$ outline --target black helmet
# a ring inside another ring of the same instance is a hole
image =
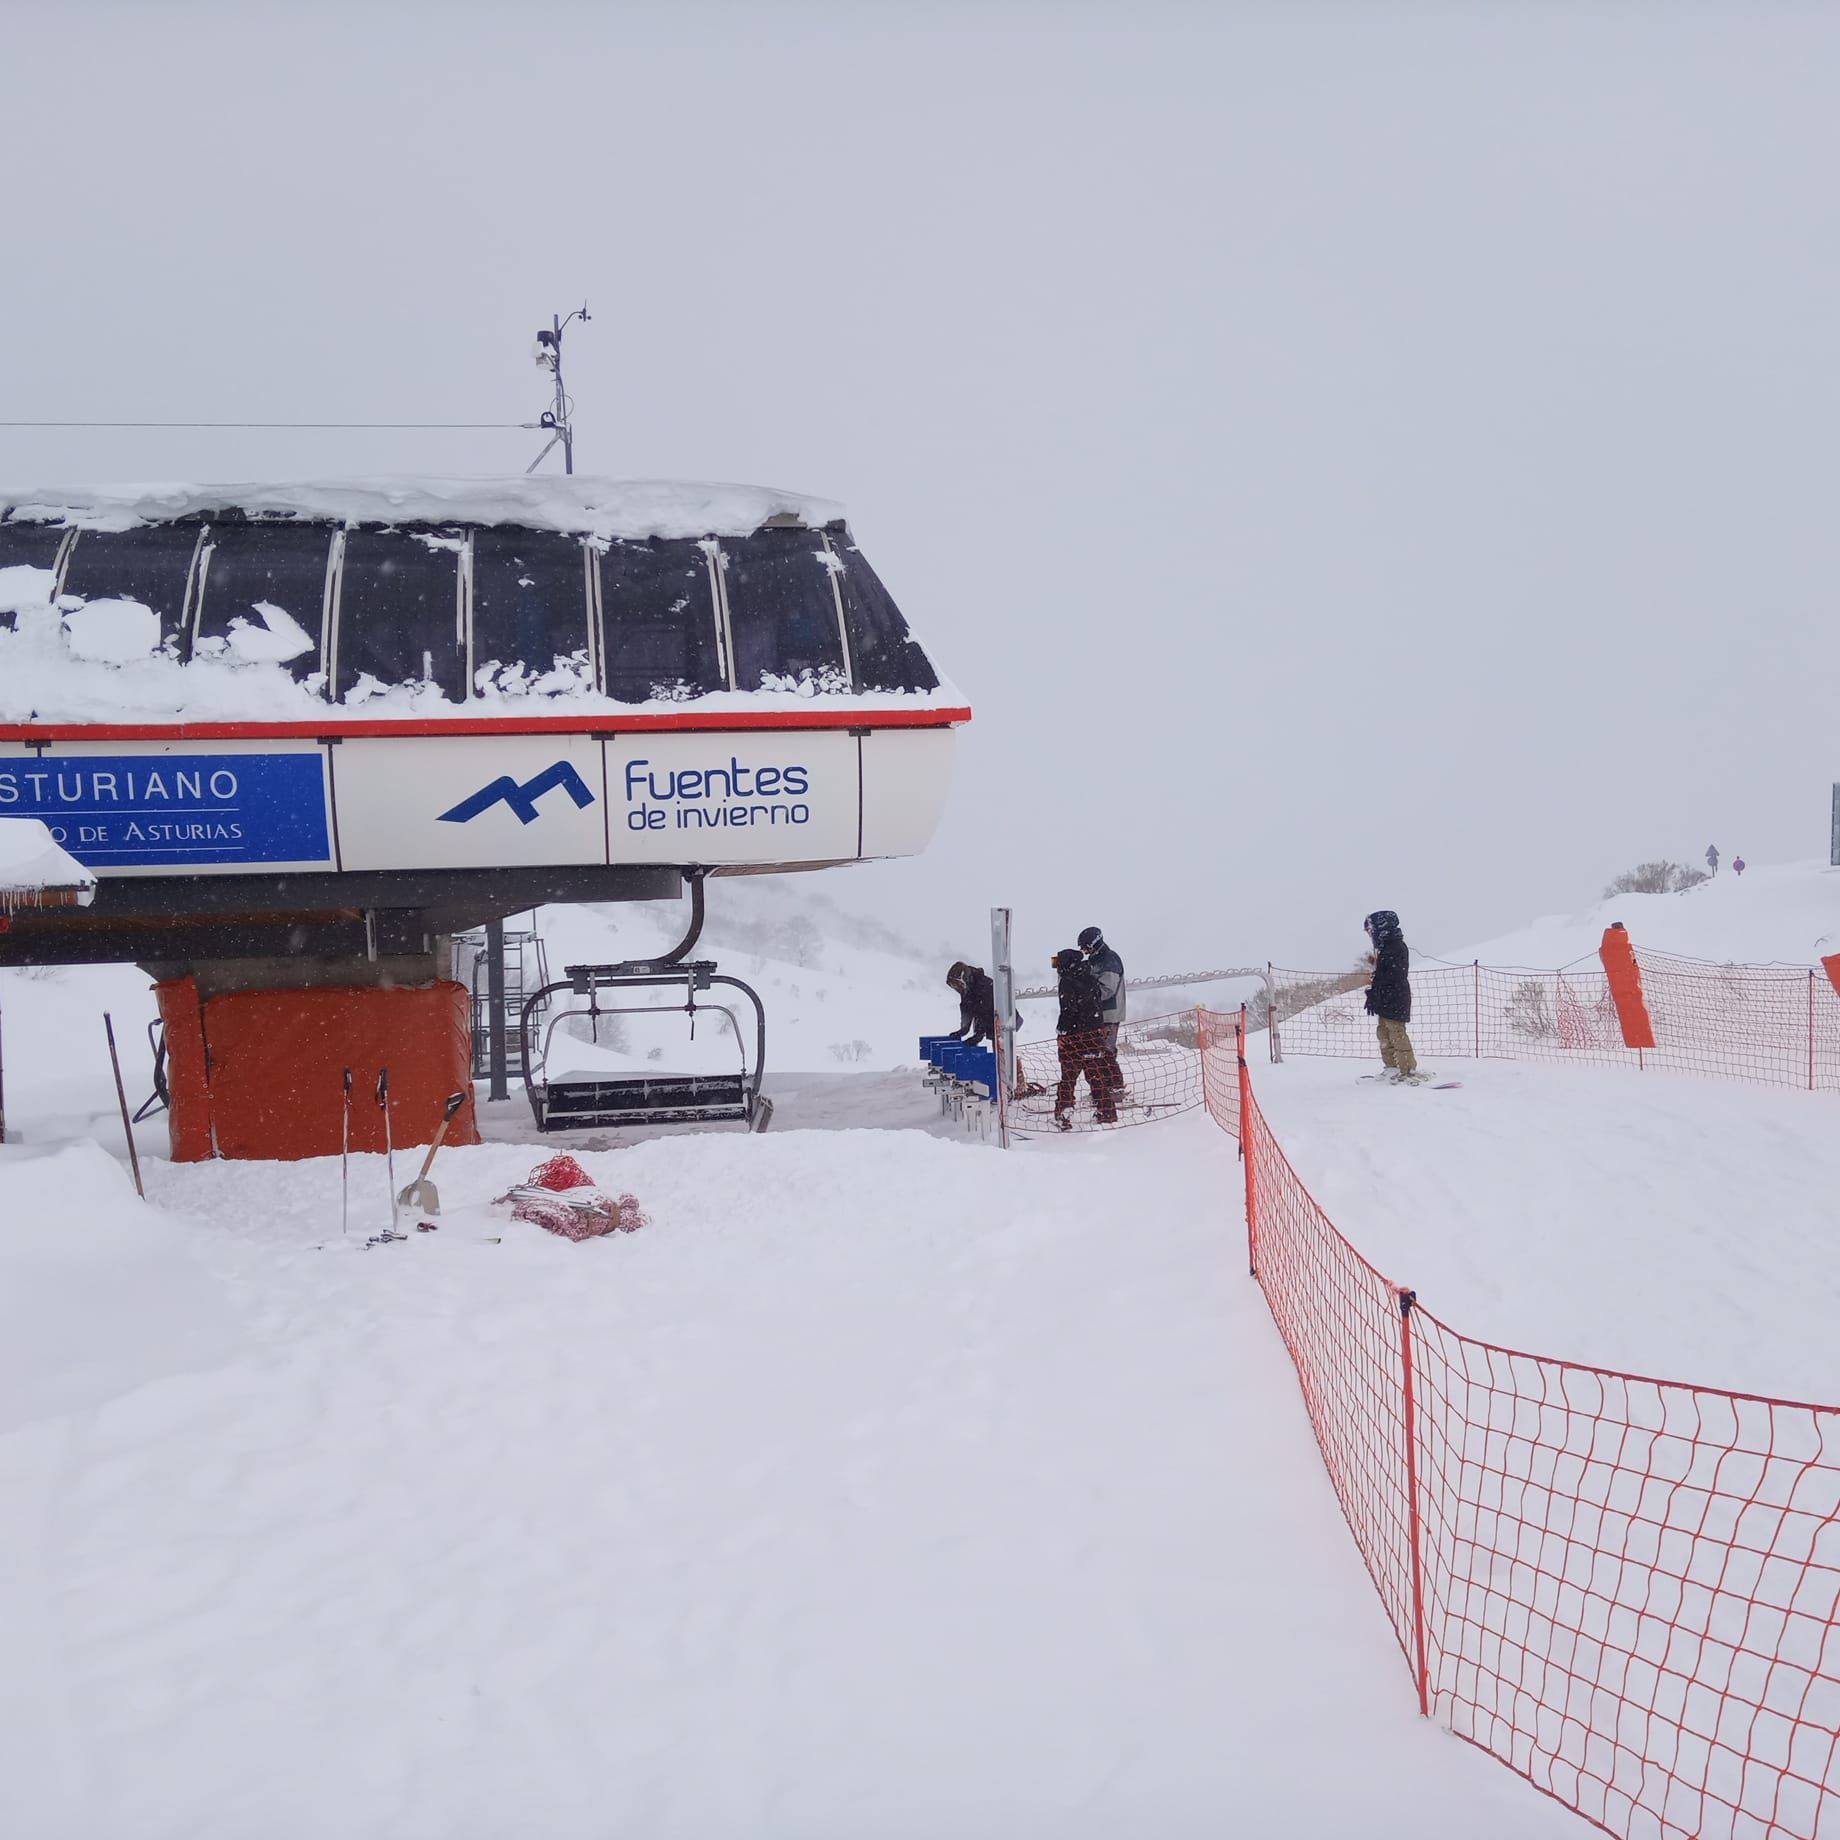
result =
[[[1095,926],[1088,926],[1079,933],[1077,942],[1080,950],[1084,952],[1091,952],[1101,946],[1104,942],[1101,929]]]
[[[1054,953],[1051,960],[1052,968],[1057,972],[1064,972],[1082,963],[1082,952],[1073,948],[1064,948]]]
[[[1375,943],[1400,931],[1400,924],[1397,914],[1390,910],[1378,910],[1368,915],[1363,922],[1364,930]]]

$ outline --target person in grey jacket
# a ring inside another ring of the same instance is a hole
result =
[[[1101,1003],[1102,1043],[1102,1062],[1112,1105],[1124,1097],[1125,1085],[1117,1049],[1119,1027],[1126,1021],[1127,998],[1124,967],[1121,958],[1106,941],[1099,926],[1088,926],[1079,933],[1077,943],[1097,981]]]

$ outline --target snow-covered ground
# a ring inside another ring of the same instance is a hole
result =
[[[1196,1114],[1106,1139],[1032,1141],[1008,1155],[962,1140],[900,1063],[951,1011],[934,954],[793,880],[712,892],[712,954],[762,984],[776,1018],[775,1131],[681,1132],[582,1156],[600,1182],[636,1194],[650,1221],[638,1234],[572,1246],[492,1205],[536,1160],[522,1103],[483,1109],[486,1144],[441,1155],[439,1231],[366,1249],[390,1212],[381,1158],[354,1159],[352,1232],[341,1234],[338,1163],[148,1165],[148,1206],[127,1185],[97,1011],[112,1006],[141,1090],[136,970],[2,975],[10,1109],[27,1137],[0,1158],[0,1832],[50,1836],[370,1835],[1340,1834],[1438,1840],[1582,1833],[1574,1818],[1418,1716],[1408,1674],[1340,1518],[1262,1295],[1246,1278],[1233,1146]],[[1454,1092],[1363,1085],[1353,1062],[1257,1062],[1253,1080],[1282,1145],[1344,1233],[1460,1331],[1585,1362],[1815,1400],[1840,1397],[1830,1329],[1840,1304],[1833,1097],[1610,1069],[1451,1062]],[[1705,956],[1807,955],[1840,880],[1810,866],[1633,903],[1637,941]],[[582,908],[548,913],[553,963],[651,949],[668,918]]]
[[[0,1449],[0,1732],[0,1829],[33,1836],[966,1835],[1559,1835],[1570,1819],[1417,1716],[1408,1676],[1336,1513],[1283,1354],[1239,1265],[1231,1146],[1194,1118],[1127,1141],[1001,1154],[898,1131],[678,1138],[587,1160],[600,1180],[640,1196],[650,1223],[635,1235],[576,1246],[502,1220],[489,1199],[529,1168],[529,1148],[491,1144],[443,1158],[441,1230],[360,1251],[388,1211],[380,1158],[359,1159],[353,1239],[340,1239],[338,1164],[155,1166],[148,1209],[94,1151],[52,1161],[1,1151],[3,1295],[35,1332],[36,1390]],[[109,1282],[127,1236],[139,1246],[133,1286]]]
[[[1416,1288],[1424,1305],[1463,1333],[1541,1354],[1665,1378],[1824,1403],[1840,1402],[1840,1368],[1832,1328],[1840,1316],[1840,1237],[1834,1230],[1834,1196],[1840,1192],[1840,1105],[1832,1094],[1764,1088],[1662,1072],[1448,1060],[1434,1070],[1460,1089],[1396,1088],[1359,1079],[1379,1065],[1299,1059],[1252,1070],[1259,1102],[1295,1169],[1340,1230],[1391,1279]]]
[[[1505,967],[1557,968],[1596,954],[1606,925],[1623,922],[1638,947],[1722,963],[1786,963],[1806,965],[1840,948],[1840,869],[1817,861],[1751,867],[1740,877],[1726,868],[1708,882],[1674,895],[1620,895],[1572,916],[1547,916],[1516,932],[1442,955],[1459,962]]]

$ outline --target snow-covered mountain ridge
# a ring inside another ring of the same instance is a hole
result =
[[[1740,876],[1725,868],[1705,883],[1677,894],[1625,894],[1606,899],[1574,915],[1551,915],[1481,944],[1438,954],[1455,962],[1538,969],[1558,968],[1596,953],[1606,925],[1620,921],[1639,947],[1720,963],[1811,963],[1840,948],[1840,869],[1817,861],[1750,867]]]

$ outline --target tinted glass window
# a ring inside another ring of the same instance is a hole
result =
[[[65,592],[89,599],[124,599],[140,602],[159,616],[162,643],[174,643],[183,651],[189,651],[190,631],[186,621],[186,589],[201,526],[195,524],[164,524],[117,532],[81,532],[75,540],[66,569]],[[318,637],[317,604],[310,631]],[[260,617],[249,615],[259,626]]]
[[[297,679],[321,670],[320,647],[325,580],[331,536],[327,529],[284,523],[212,524],[201,556],[202,598],[194,617],[193,654],[272,659],[283,663]]]
[[[724,579],[735,658],[735,685],[741,691],[784,686],[786,680],[813,680],[821,690],[848,691],[830,560],[821,536],[808,530],[760,532],[745,538],[723,540]]]
[[[385,686],[433,681],[454,701],[465,699],[465,656],[458,609],[458,533],[449,531],[417,532],[393,529],[354,529],[347,532],[341,581],[335,700],[342,700],[366,674]]]
[[[480,528],[473,537],[473,657],[476,673],[496,665],[491,678],[498,682],[519,667],[532,678],[562,670],[585,677],[588,651],[588,609],[583,545],[578,538],[510,528]]]
[[[844,570],[840,582],[858,692],[905,689],[926,691],[938,688],[939,676],[916,641],[911,637],[906,621],[865,558],[847,536],[832,535],[831,545]]]
[[[61,526],[32,522],[0,522],[0,570],[15,566],[49,571],[54,565],[59,547],[66,533]],[[17,596],[0,594],[0,630],[11,630],[14,624],[14,614],[9,603]]]
[[[727,687],[716,637],[715,612],[706,555],[697,541],[654,540],[613,542],[601,556],[604,667],[607,693],[620,701],[641,702],[656,697],[674,700]]]

